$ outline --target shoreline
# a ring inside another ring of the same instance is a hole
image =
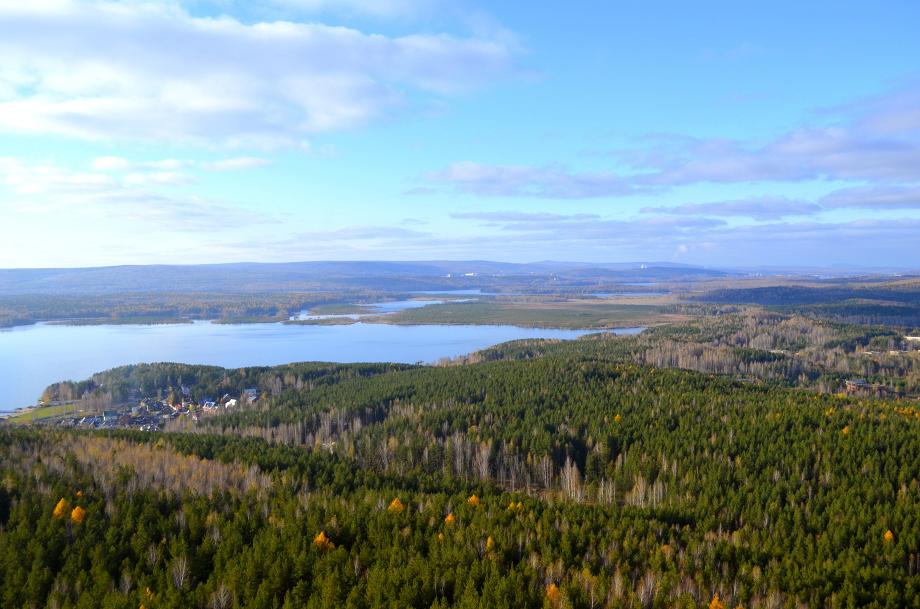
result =
[[[559,325],[553,322],[514,321],[510,320],[410,320],[388,319],[389,315],[385,314],[358,319],[348,316],[301,320],[287,319],[256,319],[234,320],[201,319],[154,322],[136,322],[114,323],[110,322],[88,323],[69,323],[65,321],[40,321],[21,325],[0,327],[0,331],[36,326],[83,327],[124,326],[185,326],[204,323],[216,325],[235,326],[261,324],[272,324],[292,326],[341,325],[365,324],[374,325],[413,326],[511,326],[530,329],[559,330],[571,330],[591,332],[601,332],[640,327],[645,328],[673,323],[680,320],[660,319],[634,325],[627,322],[608,325]]]
[[[28,406],[24,406],[16,408],[13,410],[0,410],[0,421],[4,421],[8,419],[23,415],[28,413],[40,407],[39,405],[32,405]]]

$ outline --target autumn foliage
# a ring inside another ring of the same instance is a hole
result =
[[[546,588],[546,598],[549,603],[552,607],[560,607],[562,598],[561,592],[558,587],[555,583],[550,583]]]
[[[72,511],[70,516],[73,523],[78,524],[82,524],[85,519],[86,515],[86,511],[81,506],[76,506]]]
[[[467,501],[470,506],[474,507],[474,508],[479,506],[480,501],[477,495],[475,494],[474,494],[469,497]]]
[[[63,517],[70,509],[70,504],[65,498],[61,498],[54,508],[53,513],[53,518],[59,519]]]
[[[316,547],[322,550],[326,550],[334,548],[334,545],[330,539],[326,535],[324,531],[322,531],[315,536],[313,542]]]
[[[392,500],[387,509],[389,511],[395,513],[402,513],[405,509],[405,504],[397,497]]]

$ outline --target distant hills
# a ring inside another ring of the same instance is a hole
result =
[[[728,276],[725,271],[668,263],[614,263],[606,264],[546,261],[531,263],[514,263],[487,261],[316,261],[281,263],[240,263],[197,265],[145,265],[80,268],[0,269],[0,295],[43,294],[100,294],[124,292],[191,292],[212,291],[252,292],[337,289],[408,290],[489,288],[501,284],[556,282],[573,285],[622,282],[687,281]]]

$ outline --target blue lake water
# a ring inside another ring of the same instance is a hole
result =
[[[35,403],[46,385],[61,380],[82,380],[99,371],[126,364],[164,361],[236,367],[254,365],[274,365],[298,361],[368,362],[384,361],[410,363],[434,361],[468,353],[505,341],[527,338],[575,338],[588,332],[583,331],[495,326],[456,325],[448,326],[403,326],[380,324],[316,325],[252,324],[224,325],[196,321],[191,324],[138,326],[132,325],[70,326],[42,324],[0,330],[0,412]],[[635,333],[641,329],[623,329],[617,333]]]

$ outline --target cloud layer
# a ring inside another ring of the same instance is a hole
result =
[[[424,177],[427,183],[438,187],[448,186],[457,192],[488,197],[522,197],[568,199],[576,199],[619,196],[633,194],[646,187],[631,182],[609,172],[573,172],[561,166],[554,165],[539,167],[520,165],[490,165],[466,161],[455,163],[443,170],[431,173]]]
[[[64,135],[92,139],[141,139],[214,145],[295,146],[313,134],[356,127],[417,104],[477,88],[513,70],[513,51],[500,41],[443,34],[419,34],[396,37],[367,34],[357,30],[314,23],[272,22],[248,24],[229,17],[199,18],[170,3],[144,2],[120,3],[60,0],[31,3],[0,2],[0,129],[14,132]]]
[[[617,171],[581,172],[568,170],[558,165],[497,165],[463,161],[421,177],[425,188],[488,197],[533,197],[549,199],[607,198],[654,192],[695,184],[730,184],[768,182],[845,181],[870,183],[874,187],[851,195],[881,194],[878,187],[884,184],[891,194],[883,200],[871,197],[838,206],[871,207],[873,201],[884,207],[915,207],[893,203],[904,194],[904,186],[920,181],[920,84],[824,113],[815,124],[792,130],[766,141],[668,136],[644,137],[644,146],[611,152],[608,156],[618,164]],[[777,199],[770,201],[709,203],[709,209],[722,215],[744,215],[765,218],[813,212],[808,203]],[[703,212],[704,207],[677,209],[674,213]],[[828,200],[827,205],[839,205]]]
[[[81,222],[94,222],[113,231],[112,221],[121,222],[141,236],[152,229],[179,233],[225,230],[277,222],[272,216],[252,212],[238,206],[200,197],[178,194],[168,189],[164,191],[160,187],[187,183],[192,179],[185,174],[168,171],[130,171],[141,165],[128,162],[116,163],[112,157],[96,160],[93,170],[76,171],[51,163],[26,163],[16,158],[0,157],[0,181],[13,195],[0,202],[0,210],[13,215],[16,221],[26,220],[35,226],[59,224],[69,218],[79,218]]]

